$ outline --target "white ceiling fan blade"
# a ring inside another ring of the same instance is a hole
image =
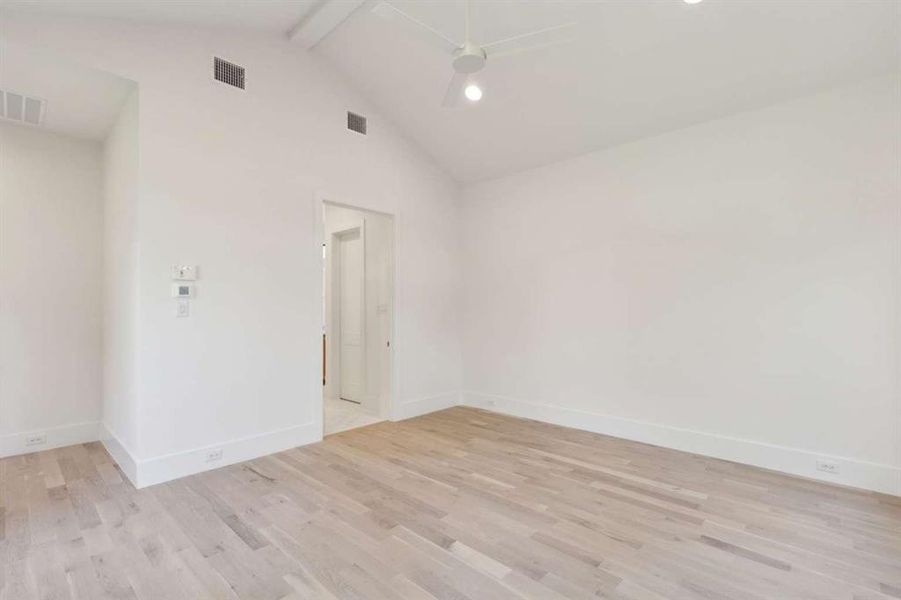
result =
[[[526,51],[570,42],[575,39],[576,29],[576,23],[567,23],[515,36],[483,45],[483,49],[489,58],[511,55]]]
[[[451,54],[463,45],[452,40],[439,31],[395,7],[390,3],[382,1],[377,4],[373,7],[372,12],[383,19],[399,23],[442,50],[447,53]]]
[[[449,83],[442,105],[444,108],[453,108],[459,106],[462,100],[465,87],[469,77],[468,74],[455,72]]]

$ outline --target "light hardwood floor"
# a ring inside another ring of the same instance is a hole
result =
[[[851,599],[901,598],[901,499],[825,485],[735,464],[467,408],[456,408],[399,423],[386,422],[328,437],[324,442],[138,491],[127,482],[98,443],[0,460],[0,597],[5,599],[200,598],[470,598],[787,599]]]

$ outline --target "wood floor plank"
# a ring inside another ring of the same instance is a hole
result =
[[[100,444],[93,443],[0,460],[0,599],[92,600],[103,598],[162,600],[434,599],[603,598],[626,600],[864,600],[901,599],[901,499],[802,479],[728,462],[469,408],[455,408],[396,423],[385,422],[331,436],[323,442],[136,491]]]

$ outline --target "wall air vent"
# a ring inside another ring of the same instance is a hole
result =
[[[365,135],[367,134],[367,121],[366,117],[351,112],[347,112],[347,128],[352,131]]]
[[[29,125],[37,126],[43,123],[46,106],[46,101],[15,92],[0,90],[0,118]]]
[[[225,60],[218,57],[214,57],[214,79],[234,87],[245,90],[245,68]]]

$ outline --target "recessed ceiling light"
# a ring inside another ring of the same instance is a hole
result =
[[[687,4],[697,4],[701,2],[703,0],[682,0]]]
[[[479,101],[482,97],[483,93],[481,89],[478,85],[474,84],[470,84],[465,87],[464,94],[469,101],[475,102]]]

